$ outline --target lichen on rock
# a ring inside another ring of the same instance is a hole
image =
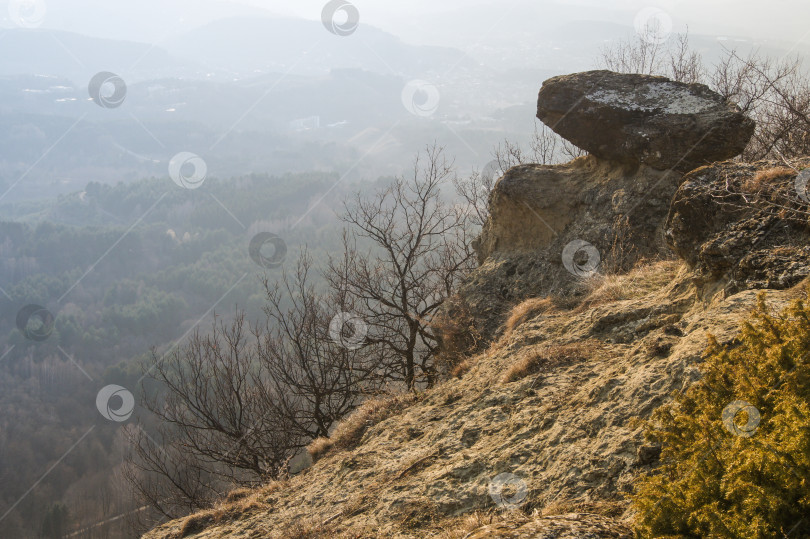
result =
[[[608,71],[591,71],[551,78],[544,82],[538,96],[537,117],[562,137],[602,159],[627,163],[641,163],[660,170],[672,169],[685,172],[708,163],[733,157],[741,153],[754,133],[755,123],[739,111],[737,107],[704,85],[679,83],[657,75],[621,74]]]

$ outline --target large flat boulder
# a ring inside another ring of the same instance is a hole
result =
[[[704,85],[679,83],[663,77],[637,74],[621,74],[608,71],[592,71],[551,78],[544,82],[538,96],[537,117],[562,137],[597,157],[621,163],[641,163],[660,170],[672,169],[685,172],[709,163],[734,157],[742,152],[753,134],[756,123],[739,111],[737,107]]]

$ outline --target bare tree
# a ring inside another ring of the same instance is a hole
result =
[[[142,388],[144,406],[158,422],[151,435],[145,427],[131,428],[129,432],[134,450],[130,458],[129,477],[140,499],[168,517],[176,517],[189,511],[205,507],[235,485],[252,485],[278,474],[295,451],[305,445],[305,440],[292,434],[290,419],[278,413],[279,406],[273,396],[261,389],[267,378],[266,371],[254,346],[243,316],[240,312],[230,324],[215,320],[207,336],[196,332],[190,337],[188,344],[162,358],[154,350],[151,365]]]
[[[497,172],[485,169],[481,171],[475,170],[467,177],[454,176],[453,181],[457,194],[460,196],[471,210],[471,224],[479,229],[484,225],[489,215],[488,200],[495,183]]]
[[[266,322],[261,331],[256,331],[257,350],[261,364],[267,368],[266,384],[258,385],[262,398],[278,407],[274,412],[287,418],[294,439],[312,439],[328,435],[333,424],[354,409],[366,395],[377,392],[378,366],[381,362],[380,351],[367,345],[364,324],[356,313],[352,299],[343,290],[335,289],[325,295],[318,294],[311,278],[312,260],[305,251],[299,258],[293,275],[284,274],[281,280],[274,284],[264,281],[267,297]]]
[[[430,323],[441,305],[454,291],[458,283],[473,266],[474,257],[470,245],[470,208],[449,203],[442,198],[441,188],[451,180],[454,174],[452,163],[445,158],[442,148],[434,145],[416,158],[411,178],[399,178],[370,196],[359,194],[346,203],[342,219],[348,226],[343,238],[342,255],[330,258],[327,279],[332,289],[345,292],[368,327],[367,344],[378,349],[381,359],[381,373],[386,381],[403,384],[409,389],[432,385],[436,380],[435,356],[438,340]]]
[[[598,62],[599,66],[614,72],[644,74],[661,74],[665,65],[665,49],[662,40],[658,39],[660,21],[653,19],[641,32],[637,32],[632,38],[619,41],[602,49]]]
[[[143,389],[145,407],[158,424],[151,429],[141,426],[129,429],[133,451],[126,471],[140,502],[171,518],[208,506],[234,486],[250,486],[285,473],[287,462],[313,438],[328,435],[333,424],[357,406],[371,385],[379,360],[374,358],[375,349],[345,344],[338,328],[337,338],[330,334],[335,316],[351,306],[337,294],[319,294],[311,282],[311,258],[303,251],[292,275],[285,273],[278,283],[264,281],[267,300],[265,325],[248,328],[240,311],[230,324],[215,322],[207,336],[196,331],[185,346],[161,359],[155,351]]]
[[[206,336],[196,331],[185,345],[161,358],[155,350],[142,387],[144,407],[152,414],[144,423],[128,428],[132,450],[124,472],[133,487],[139,506],[149,507],[152,518],[172,518],[208,506],[234,486],[250,486],[285,473],[287,462],[313,438],[329,435],[332,426],[369,396],[398,383],[412,389],[435,383],[437,338],[430,324],[443,301],[453,293],[458,282],[474,264],[469,239],[474,219],[472,209],[444,200],[441,189],[455,174],[441,147],[433,146],[416,159],[412,178],[400,178],[368,198],[359,194],[347,204],[343,218],[349,226],[344,234],[342,255],[330,258],[325,273],[326,292],[321,292],[314,282],[311,259],[304,250],[292,273],[284,273],[278,282],[263,281],[267,298],[265,323],[249,329],[240,311],[229,323],[216,319]]]

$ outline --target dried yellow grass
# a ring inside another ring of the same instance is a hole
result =
[[[314,462],[333,450],[347,450],[352,449],[358,445],[367,429],[397,413],[416,401],[416,395],[408,393],[370,399],[364,402],[336,426],[329,438],[317,438],[306,448]]]
[[[759,170],[753,177],[746,181],[743,187],[746,191],[750,192],[757,193],[768,187],[777,180],[794,177],[798,173],[794,170],[787,167],[775,167],[767,169]]]
[[[313,462],[318,460],[330,450],[333,448],[333,444],[329,437],[320,437],[315,439],[308,445],[307,450]]]
[[[286,486],[287,481],[272,481],[266,485],[257,489],[245,488],[238,488],[229,492],[224,499],[213,508],[195,513],[185,518],[177,535],[178,539],[201,532],[211,526],[221,522],[236,520],[245,514],[269,509],[270,505],[265,501],[268,495]]]
[[[598,347],[596,341],[589,340],[581,342],[564,345],[553,345],[540,347],[529,350],[508,369],[501,378],[501,383],[510,383],[539,372],[545,369],[559,367],[586,360],[593,356]]]
[[[528,320],[540,314],[547,312],[555,307],[554,300],[550,297],[544,297],[540,298],[530,298],[520,303],[513,308],[504,326],[504,337],[508,336],[519,326]]]
[[[454,366],[450,373],[452,377],[458,378],[462,378],[465,374],[471,370],[473,363],[471,358],[467,358]]]
[[[641,263],[626,274],[609,274],[605,275],[597,274],[591,277],[587,282],[588,287],[586,296],[577,310],[581,311],[591,307],[617,301],[640,298],[661,289],[672,282],[680,267],[680,262],[672,260],[665,260],[649,263]]]

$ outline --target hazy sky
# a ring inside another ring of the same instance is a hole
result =
[[[760,39],[765,38],[780,39],[792,44],[810,38],[810,1],[806,0],[512,0],[351,0],[360,12],[361,22],[374,25],[393,33],[411,43],[441,44],[463,47],[473,41],[485,41],[492,33],[507,34],[514,27],[526,32],[536,25],[539,33],[545,25],[572,20],[597,20],[632,27],[635,15],[645,8],[658,7],[671,16],[675,30],[680,31],[688,25],[691,32],[714,35],[733,34]],[[42,27],[70,30],[102,37],[115,37],[150,42],[157,42],[215,19],[233,15],[255,15],[262,12],[289,15],[318,20],[326,0],[0,0],[1,3],[40,2],[48,8]],[[11,25],[6,9],[2,11],[5,26]]]
[[[416,16],[459,9],[473,10],[489,7],[506,10],[513,6],[546,6],[551,13],[556,9],[567,7],[580,7],[582,18],[594,18],[605,15],[609,11],[615,11],[618,21],[622,14],[633,13],[649,6],[658,7],[693,25],[708,28],[735,27],[755,33],[765,32],[776,35],[788,34],[797,39],[810,29],[810,3],[805,0],[685,0],[652,1],[636,0],[472,0],[411,0],[405,1],[355,0],[355,4],[365,19],[372,24],[396,25]],[[303,17],[315,18],[324,2],[320,0],[300,0],[285,2],[262,0],[241,0],[242,2],[268,9],[296,14]]]
[[[739,33],[747,37],[762,38],[766,37],[797,41],[810,37],[810,0],[668,0],[663,1],[627,0],[358,0],[354,0],[363,20],[391,31],[410,41],[415,37],[430,39],[427,35],[420,36],[419,27],[433,15],[456,11],[474,11],[491,12],[495,18],[486,18],[495,22],[499,12],[506,16],[498,23],[508,26],[510,22],[517,21],[527,12],[547,10],[551,17],[556,12],[563,12],[565,18],[574,17],[632,25],[635,14],[647,7],[659,7],[671,15],[676,26],[688,25],[694,32],[712,34]],[[318,18],[324,0],[300,0],[288,1],[266,0],[239,0],[245,3],[266,9],[314,19]],[[467,29],[472,37],[486,31],[484,27]]]

